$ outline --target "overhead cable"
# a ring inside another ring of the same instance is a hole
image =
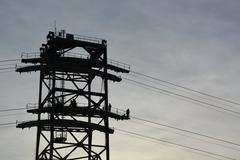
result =
[[[237,115],[240,116],[240,112],[235,111],[230,109],[224,108],[224,107],[213,104],[203,101],[195,99],[191,97],[190,97],[177,93],[167,90],[153,86],[145,83],[134,80],[127,78],[123,77],[121,77],[125,80],[133,82],[147,87],[162,91],[163,92],[173,95],[181,97],[187,99],[203,104],[207,105],[208,106],[216,108],[232,113]]]
[[[27,108],[12,108],[8,109],[1,109],[0,112],[5,112],[12,111],[21,110],[25,110]]]
[[[16,61],[20,61],[22,59],[3,59],[5,60],[0,60],[0,63],[5,62]]]
[[[142,76],[158,81],[168,84],[172,85],[173,86],[187,90],[193,92],[206,96],[217,99],[223,101],[233,104],[238,105],[240,105],[240,103],[239,102],[231,101],[233,100],[228,100],[228,99],[217,96],[203,92],[187,87],[174,83],[164,80],[151,76],[138,72],[134,71],[129,72],[135,74]]]
[[[4,126],[16,124],[16,122],[11,122],[7,123],[0,123],[0,126]]]
[[[229,146],[229,145],[230,144],[225,142],[223,143],[227,143],[225,144],[222,144],[222,141],[217,140],[217,141],[214,139],[216,142],[213,142],[213,139],[210,138],[210,136],[206,137],[201,136],[197,135],[200,137],[194,137],[194,135],[189,135],[193,133],[186,132],[182,133],[178,132],[181,130],[175,131],[169,130],[165,130],[156,126],[150,125],[151,124],[147,125],[144,120],[140,122],[133,122],[135,123],[143,125],[149,127],[160,130],[162,131],[171,133],[182,136],[189,138],[190,138],[207,143],[215,145],[228,149],[234,150],[239,152],[240,150],[240,149],[236,148],[232,146]],[[175,130],[177,129],[170,128],[165,125],[164,127],[166,127],[166,128]],[[204,139],[202,138],[206,138],[209,140]],[[182,130],[181,132],[183,132]],[[226,144],[227,144],[228,144],[227,146]],[[164,126],[161,126],[162,127]]]
[[[4,68],[0,68],[0,70],[5,70],[14,69],[16,67],[6,67]]]
[[[179,128],[169,125],[156,122],[152,121],[137,117],[133,116],[131,116],[131,118],[141,121],[147,122],[153,124],[169,128],[180,131],[192,134],[203,137],[211,139],[222,142],[226,143],[240,147],[240,144],[226,140],[220,138],[216,138],[212,136],[210,136],[200,133],[184,129]]]
[[[188,149],[196,151],[203,153],[204,153],[215,156],[222,158],[224,158],[230,160],[236,160],[236,159],[231,157],[216,153],[215,153],[208,151],[196,148],[189,146],[184,145],[169,141],[161,139],[154,137],[149,136],[137,133],[125,130],[117,128],[114,129],[121,131],[122,132],[128,133],[134,135],[135,135],[146,138],[162,142],[176,146],[177,146]]]
[[[150,78],[141,76],[136,74],[129,74],[129,75],[134,77],[138,79],[136,80],[142,80],[152,83],[157,83],[155,84],[165,87],[163,88],[168,88],[172,90],[179,91],[177,92],[182,92],[186,94],[194,97],[199,98],[202,100],[204,100],[211,101],[211,102],[226,106],[232,108],[237,109],[235,108],[239,109],[239,106],[233,104],[225,101],[220,101],[222,100],[217,99],[207,96],[193,92],[185,89],[174,86],[164,83],[160,82],[162,81],[157,81]]]
[[[240,147],[240,144],[236,143],[226,140],[220,138],[216,138],[212,136],[207,135],[200,133],[184,129],[183,129],[169,125],[157,122],[156,122],[149,120],[137,117],[138,116],[131,116],[131,118],[136,119],[136,120],[145,122],[161,126],[172,129],[188,133],[203,137],[226,143]],[[8,109],[4,109],[0,110],[0,112],[16,111],[17,110],[24,110],[27,108],[12,108]],[[119,109],[114,107],[113,108],[120,110],[122,109]]]

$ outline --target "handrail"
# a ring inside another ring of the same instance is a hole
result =
[[[112,107],[109,112],[119,115],[123,116],[126,115],[126,111],[125,111],[121,109]]]
[[[26,106],[26,108],[27,110],[38,109],[39,107],[38,103],[28,103]],[[51,106],[47,103],[47,104],[43,106],[45,107],[49,107]]]
[[[130,70],[130,65],[125,63],[121,62],[111,59],[107,59],[108,64],[119,67],[121,67],[127,70]]]
[[[74,34],[74,40],[80,40],[90,42],[101,44],[103,40],[103,39],[98,38],[94,37],[92,37],[81,35]]]
[[[120,109],[115,107],[110,107],[109,105],[109,109],[108,107],[110,113],[116,114],[122,116],[127,115],[127,110]],[[26,106],[26,108],[27,110],[38,109],[38,103],[28,103]],[[87,106],[87,103],[77,103],[77,106],[75,107],[80,107]],[[52,107],[48,104],[43,107]],[[104,108],[102,105],[102,109],[104,110]]]
[[[77,58],[86,59],[90,59],[90,55],[83,54],[75,52],[66,52],[65,54],[64,52],[64,57],[70,57]]]
[[[70,57],[88,59],[90,58],[90,55],[83,54],[75,52],[66,52],[65,54],[64,52],[64,57]],[[40,56],[40,52],[33,52],[25,53],[27,52],[23,52],[21,53],[21,57],[22,59],[35,58],[41,58]]]
[[[104,41],[104,39],[96,38],[98,37],[93,37],[82,35],[75,34],[71,34],[69,35],[73,35],[73,39],[76,40],[91,42],[93,43],[102,44],[102,41]],[[63,29],[62,31],[58,31],[54,33],[54,37],[65,38],[67,38],[67,34],[68,34],[70,33],[66,33]]]
[[[21,57],[22,59],[27,58],[25,59],[30,58],[40,58],[40,52],[31,52],[29,53],[23,52],[21,53]]]
[[[123,68],[123,69],[130,70],[130,65],[122,62],[111,59],[108,58],[107,61],[109,65],[111,65]],[[84,59],[90,59],[90,55],[83,54],[75,52],[67,52],[62,56],[67,57],[79,58]],[[32,52],[30,53],[22,52],[21,57],[22,59],[35,58],[40,58],[40,52]]]
[[[38,108],[38,103],[28,103],[26,106],[26,108],[27,110],[36,109]]]
[[[67,132],[65,131],[55,131],[55,136],[53,137],[58,138],[67,138]]]

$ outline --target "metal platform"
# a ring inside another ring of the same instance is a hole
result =
[[[57,63],[59,63],[65,65],[69,65],[69,63],[72,64],[72,63],[81,67],[81,65],[92,67],[103,68],[104,66],[103,61],[95,60],[90,59],[90,57],[89,55],[71,52],[69,53],[65,53],[64,57],[57,57],[53,60]],[[48,58],[46,57],[41,57],[39,52],[34,52],[32,53],[22,53],[21,57],[23,63],[28,63],[37,64],[39,63],[46,64],[50,62]],[[130,65],[111,59],[107,59],[107,68],[110,70],[117,72],[125,73],[129,73],[130,71]]]
[[[88,117],[88,116],[101,118],[108,117],[113,118],[117,120],[126,120],[130,119],[129,114],[128,116],[127,111],[119,110],[121,109],[112,108],[108,111],[107,112],[102,109],[98,109],[80,106],[73,107],[68,105],[69,106],[57,105],[56,107],[46,106],[42,108],[38,108],[37,104],[29,104],[31,105],[27,105],[27,112],[30,113],[36,114],[43,113],[52,113],[57,114],[57,113],[64,116],[69,115],[75,116]]]
[[[62,64],[60,65],[56,65],[52,66],[46,65],[36,65],[21,67],[17,68],[16,71],[17,72],[21,73],[26,72],[40,71],[40,70],[45,72],[47,73],[53,70],[60,72],[78,73],[85,73],[85,74],[89,73],[95,76],[101,77],[102,78],[106,78],[115,82],[120,82],[122,79],[119,77],[109,73],[107,73],[107,77],[103,71],[101,71],[89,68],[90,67],[83,68],[74,66],[66,66]]]
[[[54,129],[58,130],[63,128],[65,127],[69,128],[67,129],[72,131],[76,130],[80,130],[82,128],[86,130],[89,129],[93,130],[97,130],[101,132],[108,133],[112,134],[115,131],[113,129],[107,128],[98,124],[91,123],[82,121],[70,120],[65,120],[59,119],[61,120],[56,120],[52,121],[48,119],[44,120],[39,120],[23,122],[19,122],[17,125],[17,128],[25,128],[38,127],[36,126],[41,127],[47,129],[48,127],[50,131],[50,125],[54,125]]]

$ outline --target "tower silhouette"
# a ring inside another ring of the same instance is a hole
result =
[[[39,99],[37,104],[27,104],[27,112],[32,113],[37,115],[37,120],[17,123],[17,128],[24,128],[37,127],[36,150],[35,160],[76,160],[80,159],[97,160],[110,159],[109,148],[109,134],[113,134],[114,130],[109,127],[109,118],[120,120],[125,120],[129,119],[129,109],[125,111],[117,109],[110,104],[108,100],[108,81],[120,82],[121,78],[115,75],[114,72],[129,73],[130,69],[129,65],[114,61],[107,58],[107,40],[101,39],[67,33],[63,30],[56,32],[49,32],[47,36],[47,43],[42,45],[40,49],[40,53],[22,53],[22,63],[26,63],[30,64],[20,67],[15,70],[20,73],[25,72],[40,71],[39,94]],[[77,50],[87,54],[71,52]]]

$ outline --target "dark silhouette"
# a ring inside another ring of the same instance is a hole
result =
[[[111,109],[112,107],[110,103],[108,107],[109,112],[111,112]]]
[[[128,108],[126,111],[126,117],[129,118],[130,116],[130,110]]]
[[[47,43],[42,45],[40,49],[40,54],[22,54],[22,62],[30,64],[29,66],[24,66],[16,69],[17,72],[23,72],[40,71],[39,100],[38,109],[29,109],[28,112],[38,115],[38,119],[33,121],[17,123],[17,128],[24,128],[37,127],[37,136],[35,160],[44,159],[52,160],[60,157],[65,160],[74,159],[72,147],[77,151],[81,149],[87,151],[87,156],[83,155],[78,155],[83,159],[92,160],[99,159],[103,156],[105,160],[110,160],[109,149],[109,134],[113,134],[114,130],[109,127],[109,118],[113,118],[117,120],[125,120],[129,119],[125,115],[111,112],[112,107],[110,103],[108,107],[108,81],[121,82],[121,77],[114,75],[114,72],[129,73],[130,69],[129,65],[114,61],[109,62],[107,58],[107,41],[102,39],[88,37],[70,34],[63,30],[60,32],[49,32],[47,36]],[[105,143],[100,144],[92,140],[96,137],[96,132],[102,132]],[[101,78],[104,90],[98,93],[95,89],[99,83],[92,83],[92,81],[100,80]],[[88,107],[77,107],[76,97],[79,100],[83,99],[87,100]],[[85,50],[88,55],[72,54],[70,50],[79,48]],[[53,100],[61,98],[61,102],[62,108],[51,106],[56,106],[61,105]],[[44,120],[44,116],[41,116],[42,113],[48,113],[49,118]],[[107,108],[103,111],[99,108],[103,103]],[[67,140],[67,134],[71,134],[71,138]],[[62,144],[59,148],[57,143]],[[129,109],[126,114],[129,116]],[[70,103],[69,107],[64,107]],[[61,149],[66,149],[63,153]],[[112,70],[111,74],[108,70]],[[45,105],[49,102],[49,106]]]
[[[75,99],[73,99],[70,104],[70,107],[77,107],[77,104]]]

